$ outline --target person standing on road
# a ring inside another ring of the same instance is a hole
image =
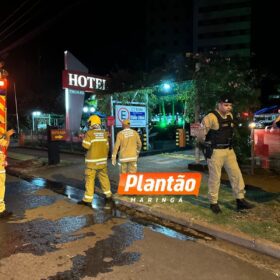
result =
[[[106,131],[101,129],[101,120],[98,115],[93,115],[89,117],[88,122],[89,129],[86,133],[82,143],[82,145],[87,151],[85,159],[86,168],[85,171],[85,191],[83,199],[78,204],[86,205],[91,207],[94,195],[94,191],[95,177],[97,176],[100,182],[101,187],[106,197],[107,202],[111,200],[112,196],[109,178],[108,179],[107,162],[109,149],[108,134]]]
[[[221,172],[223,167],[224,167],[227,173],[233,190],[233,194],[236,199],[237,209],[239,211],[255,207],[244,199],[245,189],[244,191],[245,186],[241,171],[238,165],[235,153],[232,146],[233,130],[234,123],[232,113],[231,115],[232,106],[232,102],[231,98],[227,96],[224,96],[219,99],[217,109],[211,112],[204,117],[201,124],[201,128],[197,141],[202,142],[205,149],[204,153],[207,161],[209,171],[208,188],[208,197],[210,201],[210,209],[216,214],[221,212],[218,202],[218,196],[220,185]]]
[[[119,153],[120,171],[122,173],[133,173],[137,172],[137,161],[142,145],[142,143],[139,134],[134,130],[130,128],[130,120],[127,119],[122,122],[123,131],[122,129],[117,135],[116,141],[114,147],[112,155],[112,163],[115,167],[116,163],[116,159],[119,148],[120,149]]]
[[[278,111],[279,115],[277,117],[273,122],[272,127],[274,128],[278,128],[276,127],[280,128],[280,108]]]
[[[4,133],[0,133],[0,218],[3,218],[8,217],[12,215],[12,212],[7,211],[5,205],[4,199],[5,195],[6,172],[5,168],[7,164],[6,159],[6,151],[9,145],[10,141],[10,136],[14,134],[16,132],[12,129]]]

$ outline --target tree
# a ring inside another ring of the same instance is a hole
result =
[[[250,62],[248,58],[235,57],[230,58],[221,56],[217,51],[212,51],[208,53],[198,54],[189,54],[189,64],[192,65],[193,73],[192,79],[194,83],[193,92],[190,93],[190,98],[185,99],[186,105],[193,108],[195,122],[199,122],[203,115],[215,108],[217,101],[221,95],[228,94],[234,99],[234,115],[244,111],[253,111],[258,107],[260,94],[259,94],[256,71],[250,68],[249,62]],[[240,160],[243,160],[249,155],[250,147],[248,139],[249,137],[249,133],[248,126],[242,129],[236,130],[236,152]],[[198,155],[197,148],[195,153]]]
[[[249,67],[249,58],[234,57],[230,58],[221,56],[218,52],[212,51],[205,54],[189,54],[189,61],[193,66],[193,80],[195,84],[193,90],[195,91],[192,95],[192,102],[195,101],[195,121],[199,121],[199,116],[206,113],[214,108],[219,97],[224,94],[228,94],[232,96],[234,100],[234,111],[238,112],[250,109],[253,110],[259,105],[259,93],[257,87],[257,83],[256,72]]]

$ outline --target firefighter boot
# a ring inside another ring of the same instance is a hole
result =
[[[90,202],[86,202],[82,200],[80,201],[76,204],[81,205],[90,206],[88,207],[92,208],[92,203]]]
[[[13,213],[9,211],[5,210],[4,211],[0,213],[0,218],[7,218],[11,216],[12,216]]]

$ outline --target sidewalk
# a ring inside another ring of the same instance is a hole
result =
[[[242,214],[235,211],[235,202],[231,194],[231,189],[228,184],[223,184],[220,191],[220,202],[223,212],[220,216],[214,215],[209,209],[209,204],[207,198],[207,173],[203,172],[203,178],[199,198],[188,196],[182,197],[182,202],[172,201],[170,197],[166,197],[166,202],[161,201],[162,197],[158,197],[158,201],[149,201],[144,198],[134,198],[115,195],[114,198],[116,203],[157,217],[210,235],[260,252],[280,259],[280,205],[279,176],[264,170],[264,173],[254,175],[244,174],[245,183],[249,185],[246,189],[248,199],[257,205],[251,211]],[[61,153],[61,163],[57,165],[47,166],[47,151],[24,150],[11,147],[8,152],[9,160],[8,173],[25,178],[38,177],[53,181],[59,182],[82,189],[84,188],[84,156],[78,155]],[[187,167],[194,159],[191,149],[182,152],[169,153],[140,157],[138,167],[138,172],[190,172]],[[113,192],[117,192],[118,176],[118,168],[112,166],[109,161],[108,168]],[[97,186],[96,191],[100,191]]]

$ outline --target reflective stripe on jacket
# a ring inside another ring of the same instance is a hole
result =
[[[117,134],[117,138],[115,144],[113,152],[112,157],[115,158],[117,154],[119,149],[120,149],[119,154],[119,161],[122,162],[128,162],[137,161],[138,156],[140,152],[142,145],[139,134],[134,130],[129,128],[126,128],[121,131]]]
[[[9,141],[4,138],[2,134],[2,137],[0,137],[0,173],[5,173],[5,168],[7,165],[6,156],[7,148],[9,144]]]
[[[82,143],[83,147],[88,150],[86,154],[85,163],[86,161],[87,166],[93,167],[99,165],[107,164],[108,153],[109,149],[108,134],[106,131],[98,129],[93,129],[86,132],[85,137]]]

